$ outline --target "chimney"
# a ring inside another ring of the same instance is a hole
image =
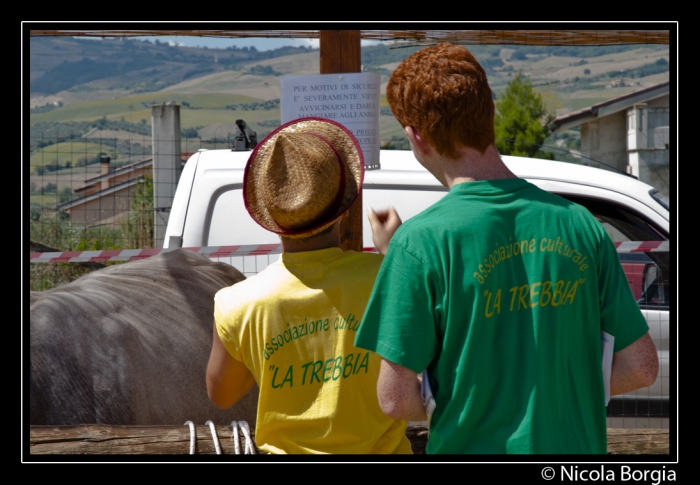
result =
[[[100,175],[103,176],[110,172],[110,157],[102,155],[100,158],[100,169],[101,167]],[[102,179],[100,185],[100,190],[106,190],[109,186],[109,181],[106,179]]]

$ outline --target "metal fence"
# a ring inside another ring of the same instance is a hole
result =
[[[31,148],[29,163],[29,207],[31,252],[47,254],[47,258],[30,261],[30,290],[44,290],[71,281],[88,272],[110,264],[120,264],[124,259],[86,257],[82,260],[71,261],[71,257],[49,258],[51,252],[85,254],[91,252],[157,249],[154,227],[157,215],[169,212],[169,206],[154,207],[153,188],[153,135],[128,133],[107,138],[103,132],[94,138],[91,133],[78,137],[59,135],[30,139]],[[662,363],[657,381],[654,386],[613,399],[608,407],[608,427],[669,429],[671,380],[670,371],[669,304],[667,300],[664,305],[646,305],[643,309],[659,351]],[[257,274],[278,259],[280,250],[268,250],[263,254],[212,255],[211,259],[233,265],[247,277]],[[226,139],[181,138],[180,160],[183,167],[190,155],[201,149],[230,148],[235,141],[230,137]],[[620,251],[623,265],[635,263],[622,255],[630,252]],[[639,285],[638,281],[630,281],[630,285]]]
[[[169,212],[170,206],[154,207],[152,135],[123,132],[118,136],[106,137],[102,129],[99,136],[93,130],[82,136],[58,133],[53,136],[30,137],[30,151],[28,160],[30,237],[33,251],[73,251],[148,248],[157,247],[154,230],[155,219]],[[57,283],[63,283],[83,273],[80,267],[63,267],[58,270],[36,270],[32,266],[31,279],[32,289],[46,289]],[[229,148],[233,142],[230,136],[224,139],[181,138],[180,166],[199,149],[214,149]],[[174,193],[176,181],[169,192]]]
[[[652,386],[619,396],[613,396],[607,408],[607,428],[646,428],[669,429],[672,384],[671,377],[671,366],[674,360],[670,357],[671,343],[669,330],[669,305],[658,300],[649,304],[639,303],[650,327],[650,334],[656,344],[660,360],[659,373],[656,381]],[[255,275],[277,260],[281,251],[281,247],[272,245],[259,245],[261,246],[239,247],[234,254],[228,254],[220,248],[189,248],[209,256],[213,260],[233,265],[247,277]],[[157,249],[151,250],[138,249],[121,251],[94,251],[34,254],[35,261],[54,262],[60,264],[88,264],[100,261],[137,259],[157,254],[161,251],[170,251]],[[34,266],[49,268],[58,265],[35,262]]]

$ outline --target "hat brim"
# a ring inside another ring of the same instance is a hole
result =
[[[338,219],[354,202],[361,190],[364,176],[364,160],[362,151],[358,141],[346,127],[332,120],[316,117],[307,117],[297,119],[281,125],[264,138],[254,149],[249,158],[244,173],[243,188],[244,204],[252,218],[263,228],[279,235],[290,237],[308,237],[323,230]],[[345,170],[345,185],[340,203],[335,211],[326,215],[321,221],[317,221],[310,227],[293,229],[281,227],[273,218],[262,200],[260,188],[264,182],[262,167],[264,160],[268,157],[276,138],[280,132],[304,132],[320,134],[330,142],[339,155]]]

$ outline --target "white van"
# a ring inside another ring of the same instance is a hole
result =
[[[611,398],[608,408],[609,427],[668,428],[670,382],[669,353],[671,349],[669,329],[669,309],[676,288],[671,288],[669,246],[670,217],[668,200],[652,187],[630,176],[575,164],[528,158],[503,156],[504,163],[517,175],[544,189],[587,207],[600,221],[616,244],[631,287],[646,318],[660,357],[660,372],[654,386]],[[191,248],[238,247],[241,254],[217,258],[236,267],[247,276],[254,275],[279,257],[280,243],[278,236],[263,229],[250,218],[244,206],[242,192],[243,173],[250,151],[199,150],[186,162],[173,201],[165,236],[164,248],[187,247]],[[394,206],[404,222],[446,195],[447,190],[415,160],[410,150],[381,150],[380,155],[381,169],[365,172],[363,192],[363,215],[369,207],[379,209]],[[371,229],[367,221],[363,225],[363,248],[372,251]],[[261,245],[267,245],[265,251],[253,251]]]

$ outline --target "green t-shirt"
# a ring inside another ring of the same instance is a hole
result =
[[[614,246],[602,226],[585,208],[540,189],[520,178],[462,183],[453,187],[443,199],[402,225],[391,240],[354,343],[418,373],[427,368],[437,406],[431,420],[427,453],[607,453],[605,405],[601,365],[601,329],[615,336],[615,352],[629,345],[645,334],[649,328],[632,295]]]

